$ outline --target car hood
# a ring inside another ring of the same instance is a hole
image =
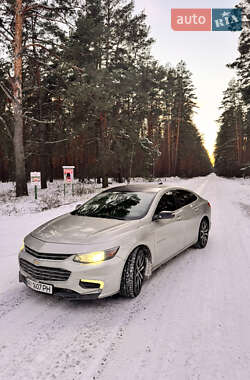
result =
[[[112,239],[116,236],[131,229],[135,228],[135,224],[137,224],[139,220],[133,221],[127,221],[112,219],[90,217],[67,214],[56,218],[46,223],[34,230],[30,235],[45,242],[54,243],[84,244],[89,244],[94,243],[108,239]]]

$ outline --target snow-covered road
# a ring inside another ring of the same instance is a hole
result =
[[[0,267],[0,380],[31,380],[50,379],[71,380],[75,379],[126,380],[162,380],[246,380],[250,379],[250,180],[228,180],[211,175],[207,177],[176,181],[177,185],[195,190],[208,199],[212,206],[212,226],[209,243],[204,250],[189,249],[155,272],[150,280],[145,283],[139,297],[132,300],[124,299],[117,296],[103,300],[74,303],[35,293],[18,282],[17,251],[25,234],[44,221],[69,210],[70,206],[31,215],[0,217],[0,236],[1,242]]]

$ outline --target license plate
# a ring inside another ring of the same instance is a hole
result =
[[[51,285],[38,282],[36,282],[32,280],[27,278],[26,281],[27,286],[36,291],[49,294],[53,294],[53,286]]]

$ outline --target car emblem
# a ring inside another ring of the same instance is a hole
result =
[[[39,265],[39,261],[35,259],[33,262],[33,264],[38,265]]]

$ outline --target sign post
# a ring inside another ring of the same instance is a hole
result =
[[[72,195],[74,195],[74,170],[75,166],[63,166],[64,182],[64,197],[66,193],[66,184],[72,184]]]
[[[37,193],[38,195],[37,186],[40,185],[41,185],[41,172],[30,172],[31,183],[34,187],[34,188],[35,199],[37,200]]]

